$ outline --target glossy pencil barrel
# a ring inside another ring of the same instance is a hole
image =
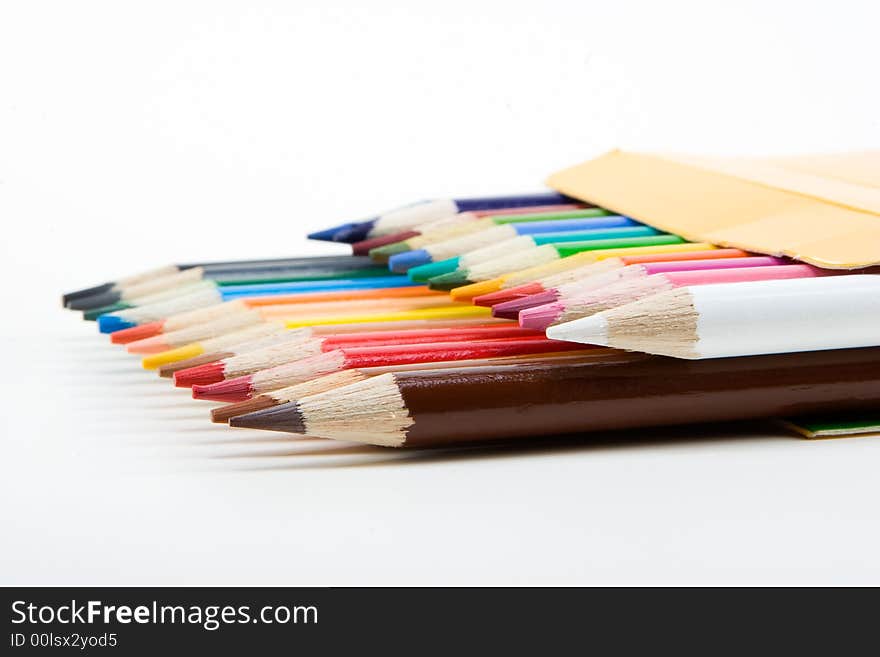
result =
[[[397,386],[414,424],[407,429],[405,446],[448,444],[581,432],[720,421],[727,421],[873,409],[880,407],[880,348],[871,348],[694,361],[652,356],[622,355],[618,362],[560,366],[524,365],[509,373],[452,372],[396,373]]]

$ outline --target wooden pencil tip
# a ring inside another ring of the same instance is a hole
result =
[[[234,417],[229,420],[230,426],[237,427],[302,434],[306,431],[303,415],[296,402],[288,402],[275,407]]]

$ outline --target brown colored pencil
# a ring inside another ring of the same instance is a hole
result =
[[[621,354],[611,362],[564,365],[519,365],[506,372],[472,370],[466,373],[441,371],[386,374],[234,419],[233,426],[292,432],[385,446],[457,445],[482,441],[604,430],[866,410],[880,406],[880,347],[689,361],[659,356]]]

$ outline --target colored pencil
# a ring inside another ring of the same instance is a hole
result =
[[[74,299],[101,294],[113,290],[120,291],[132,285],[137,285],[150,280],[167,276],[183,270],[199,267],[208,273],[256,270],[261,268],[282,266],[291,267],[302,265],[313,267],[318,266],[348,266],[352,261],[350,256],[321,256],[213,262],[168,265],[86,288],[62,294],[62,304],[66,307]],[[366,266],[366,260],[358,260],[359,266]]]
[[[215,291],[218,299],[225,300],[244,298],[289,296],[291,292],[301,291],[302,294],[314,291],[329,290],[383,290],[389,285],[416,287],[411,281],[402,277],[390,276],[385,270],[375,269],[368,275],[356,275],[354,279],[322,278],[305,278],[295,277],[295,280],[253,283],[243,283],[239,284],[205,280],[187,283],[143,296],[128,299],[127,302],[83,310],[84,319],[93,320],[102,315],[170,300],[208,290]],[[384,276],[376,276],[381,272]]]
[[[391,271],[404,273],[412,268],[438,262],[518,236],[572,230],[583,230],[591,228],[610,228],[640,225],[630,218],[612,214],[600,209],[581,209],[562,212],[554,212],[531,215],[504,216],[489,218],[482,222],[473,222],[453,232],[449,231],[450,237],[427,242],[423,248],[399,252],[389,256],[388,266]],[[521,221],[507,221],[517,218]]]
[[[128,285],[102,294],[72,299],[67,306],[72,310],[81,310],[85,311],[117,304],[137,304],[142,297],[150,297],[161,292],[204,280],[204,269],[197,267],[178,271],[168,275],[149,279],[138,284]]]
[[[216,290],[216,285],[213,281],[201,280],[200,281],[183,285],[142,296],[134,297],[125,302],[85,309],[81,310],[83,319],[89,321],[95,321],[100,316],[131,308],[162,303],[185,296]]]
[[[340,290],[351,290],[384,289],[390,287],[403,287],[407,285],[405,277],[391,274],[386,271],[387,276],[365,277],[357,279],[341,279],[318,281],[302,281],[226,286],[221,286],[219,290],[223,300],[228,300],[242,298],[251,298],[259,296],[273,296],[281,294],[287,294],[311,292],[322,292]],[[410,285],[414,284],[409,280]]]
[[[710,248],[706,250],[652,253],[642,255],[607,257],[555,273],[540,277],[532,281],[513,287],[505,287],[498,291],[475,297],[471,300],[477,305],[493,307],[498,304],[523,298],[553,290],[565,284],[585,279],[596,275],[603,274],[632,265],[653,263],[750,257],[750,253],[737,249]]]
[[[491,314],[487,309],[477,310],[477,307],[459,303],[446,305],[441,307],[405,310],[364,312],[360,314],[340,314],[338,310],[332,314],[302,316],[295,318],[280,318],[288,329],[304,326],[315,326],[321,324],[351,324],[373,322],[430,321],[440,320],[447,321],[477,318],[492,320]],[[220,321],[230,315],[249,312],[247,306],[241,301],[217,304],[178,314],[164,319],[164,325],[173,327],[173,331],[165,331],[162,335],[189,328]],[[154,362],[163,363],[161,359]]]
[[[540,222],[528,224],[508,224],[499,226],[467,236],[468,240],[462,238],[438,244],[449,245],[460,245],[447,251],[459,251],[456,255],[441,260],[428,255],[428,248],[399,254],[390,258],[388,267],[394,272],[402,274],[418,267],[422,280],[467,267],[503,254],[533,248],[538,244],[549,243],[550,236],[559,235],[559,241],[577,241],[577,233],[585,233],[610,232],[608,238],[656,234],[661,231],[641,225],[626,217],[609,215],[603,217]],[[509,250],[501,250],[502,243]],[[470,242],[470,246],[464,246],[465,242]],[[478,241],[482,244],[473,246]]]
[[[335,301],[375,299],[407,298],[428,296],[441,297],[443,292],[430,290],[425,286],[411,286],[407,287],[370,289],[364,290],[343,290],[327,292],[310,292],[295,294],[248,297],[222,303],[230,313],[240,309],[255,308],[269,306]],[[109,335],[113,344],[125,344],[138,340],[181,329],[202,322],[196,312],[185,314],[181,314],[147,324],[142,324],[115,332]]]
[[[410,284],[403,276],[390,276],[381,278],[349,279],[340,279],[329,281],[311,281],[266,285],[236,286],[232,288],[222,288],[218,287],[203,289],[197,292],[174,297],[162,302],[135,307],[101,315],[97,318],[99,331],[103,333],[110,333],[144,323],[157,321],[179,313],[215,306],[224,301],[234,300],[248,296],[263,296],[267,294],[289,294],[295,292],[324,292],[346,290],[380,289],[388,287],[398,287]]]
[[[150,354],[164,351],[207,338],[216,337],[247,326],[273,320],[285,321],[306,316],[342,314],[350,314],[358,310],[374,312],[382,311],[391,312],[432,308],[449,307],[462,304],[449,299],[426,296],[407,298],[371,299],[274,305],[249,308],[244,307],[238,312],[231,312],[210,322],[201,323],[175,331],[167,332],[128,343],[126,347],[129,353]]]
[[[558,212],[581,209],[589,206],[582,203],[569,203],[556,205],[534,206],[519,208],[499,208],[490,210],[463,212],[438,219],[418,224],[409,229],[404,231],[367,239],[352,244],[352,254],[357,255],[369,255],[375,261],[379,261],[380,256],[378,252],[373,256],[372,251],[381,247],[419,237],[424,233],[458,226],[487,217],[502,215],[534,214],[548,212]]]
[[[579,253],[566,258],[508,273],[493,279],[452,289],[449,294],[457,300],[470,300],[476,297],[511,288],[568,271],[609,258],[636,255],[649,255],[675,253],[682,253],[715,249],[715,246],[707,243],[692,243],[685,242],[655,246],[631,247]]]
[[[593,221],[593,226],[586,222],[570,222],[583,226],[574,230],[568,230],[564,227],[547,232],[540,232],[532,234],[524,234],[510,238],[505,238],[499,234],[485,246],[467,251],[458,256],[415,266],[407,266],[394,271],[413,272],[410,278],[417,281],[425,281],[431,278],[459,271],[467,272],[470,268],[502,256],[528,251],[544,244],[572,242],[595,239],[613,239],[656,235],[661,232],[651,227],[639,225],[624,217],[611,216]],[[417,252],[401,254],[402,258]],[[546,222],[551,225],[557,222]],[[606,224],[617,223],[616,226]]]
[[[655,273],[647,277],[619,281],[610,285],[572,295],[558,301],[525,309],[519,313],[520,326],[542,330],[560,323],[568,322],[627,304],[661,292],[681,287],[702,285],[807,278],[838,273],[830,270],[824,270],[808,265],[788,265]]]
[[[170,378],[177,371],[240,355],[270,346],[335,334],[370,331],[382,331],[443,328],[462,328],[489,326],[511,326],[510,321],[481,316],[476,317],[411,319],[400,321],[385,321],[336,324],[326,324],[308,327],[288,328],[284,322],[267,322],[255,326],[280,326],[281,330],[263,339],[239,339],[242,331],[202,341],[197,341],[165,351],[146,355],[141,362],[145,370],[157,369],[161,377]]]
[[[453,375],[448,371],[389,373],[233,419],[233,426],[282,431],[394,447],[449,446],[488,441],[669,425],[776,418],[796,412],[811,413],[863,411],[880,405],[880,349],[854,349],[696,361],[628,354],[617,356],[617,361],[562,365],[517,365],[505,373],[472,371]]]
[[[543,331],[533,331],[510,324],[480,327],[422,329],[381,331],[370,331],[336,334],[273,345],[237,356],[228,357],[221,360],[176,372],[173,377],[176,387],[191,387],[195,385],[206,385],[267,369],[337,349],[373,346],[408,345],[466,341],[507,340],[525,337],[534,338],[543,337]]]
[[[463,212],[501,208],[539,206],[578,202],[555,192],[541,192],[543,193],[452,199],[438,199],[411,204],[366,220],[351,222],[308,234],[309,239],[350,243],[354,243],[370,238],[398,232],[419,224]]]
[[[286,320],[285,324],[288,328],[309,327],[324,325],[381,322],[392,322],[418,320],[477,318],[492,319],[489,309],[469,305],[460,304],[447,307],[391,312],[379,312],[345,315],[319,316],[305,317],[292,320]]]
[[[517,213],[493,215],[486,217],[471,217],[470,213],[463,214],[465,221],[447,222],[439,222],[419,235],[405,240],[372,249],[369,253],[371,259],[379,263],[388,263],[393,256],[407,252],[420,250],[448,241],[464,239],[471,235],[503,225],[514,224],[518,225],[546,221],[561,221],[575,219],[607,217],[615,214],[603,209],[588,206],[575,208],[564,208],[530,212],[522,211]]]
[[[411,278],[419,282],[433,280],[438,281],[455,277],[467,280],[472,273],[477,276],[488,267],[496,266],[501,267],[504,258],[510,260],[516,258],[521,262],[528,262],[540,252],[539,247],[600,240],[623,239],[656,236],[664,234],[654,228],[643,226],[626,226],[617,228],[594,229],[525,235],[475,250],[458,257],[414,268]]]
[[[642,264],[634,264],[618,268],[606,267],[605,271],[575,279],[542,292],[497,304],[491,306],[493,316],[511,319],[516,319],[519,312],[533,307],[565,300],[571,297],[578,297],[586,293],[611,285],[625,281],[635,281],[658,274],[687,271],[697,271],[781,266],[794,264],[792,260],[769,256],[754,256],[752,257],[699,259],[651,262]],[[602,264],[610,262],[606,259]]]
[[[213,278],[195,277],[202,271],[198,268],[185,270],[177,274],[147,282],[141,285],[130,288],[122,294],[113,294],[120,299],[109,304],[107,295],[85,298],[71,303],[70,309],[81,310],[94,315],[133,307],[144,304],[142,297],[162,292],[173,293],[198,282],[240,294],[250,293],[246,286],[260,285],[267,286],[315,281],[332,281],[338,279],[388,278],[388,271],[374,265],[367,268],[343,269],[307,269],[303,268],[270,270],[254,272],[219,275]],[[236,290],[236,285],[242,288]]]
[[[352,368],[451,360],[465,360],[469,359],[582,350],[584,345],[559,343],[541,337],[515,339],[349,348],[341,348],[304,359],[209,385],[193,385],[193,398],[227,402],[243,401],[259,394],[298,383],[326,374]]]
[[[211,421],[218,423],[228,423],[234,417],[277,406],[307,396],[336,388],[390,372],[406,372],[440,370],[445,370],[454,375],[476,368],[484,372],[494,370],[500,372],[507,372],[512,365],[529,364],[550,364],[559,365],[607,359],[615,350],[589,349],[588,350],[541,354],[528,354],[520,356],[404,364],[380,367],[354,368],[317,377],[301,383],[257,395],[247,400],[224,405],[211,410]]]
[[[657,234],[648,236],[589,240],[561,243],[551,243],[542,245],[525,252],[497,258],[473,267],[465,273],[456,272],[431,278],[427,282],[431,289],[449,290],[482,281],[492,280],[506,274],[536,267],[568,258],[583,252],[631,247],[679,244],[686,242],[682,237],[666,234]],[[414,273],[415,269],[410,271],[411,277],[415,280],[419,280]]]
[[[547,336],[556,339],[604,345],[690,359],[698,359],[875,346],[880,344],[880,276],[868,274],[689,286],[659,293],[617,308],[548,328]]]

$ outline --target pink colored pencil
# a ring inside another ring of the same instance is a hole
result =
[[[544,330],[549,326],[588,316],[635,301],[650,295],[679,287],[726,283],[803,278],[846,273],[838,270],[826,270],[804,264],[726,269],[714,269],[660,273],[645,277],[621,281],[596,290],[589,291],[579,296],[572,296],[562,300],[526,309],[519,313],[519,324],[525,328]]]
[[[628,265],[662,262],[746,257],[756,255],[739,249],[714,247],[697,250],[662,251],[632,255],[618,255],[610,257],[590,260],[585,264],[551,274],[511,287],[507,287],[473,297],[473,303],[477,305],[491,307],[501,303],[543,292],[567,283],[603,272],[622,268]]]
[[[734,258],[666,261],[630,265],[577,280],[549,289],[543,292],[505,302],[492,306],[492,316],[508,319],[516,319],[522,310],[580,295],[620,281],[644,278],[655,274],[677,272],[776,266],[793,264],[790,259],[767,256],[755,256]]]

